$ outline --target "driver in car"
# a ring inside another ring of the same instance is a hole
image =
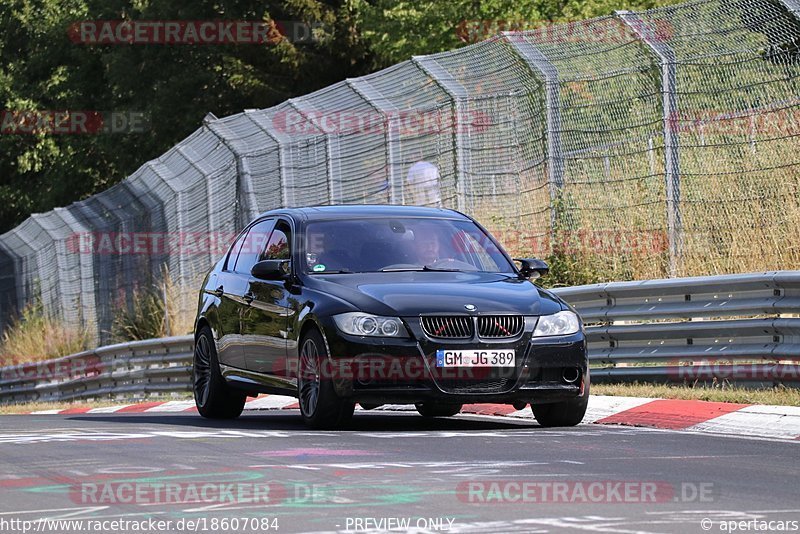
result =
[[[440,241],[439,236],[435,232],[425,231],[421,229],[417,231],[418,235],[415,242],[418,260],[421,265],[431,265],[438,261],[440,257]]]

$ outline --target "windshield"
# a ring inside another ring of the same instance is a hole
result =
[[[404,271],[460,271],[513,273],[513,267],[488,236],[473,222],[441,219],[399,218],[372,218],[357,220],[342,220],[311,222],[306,229],[305,255],[308,273]]]

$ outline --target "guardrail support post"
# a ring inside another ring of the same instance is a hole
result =
[[[635,13],[628,11],[617,11],[616,16],[629,27],[633,34],[649,48],[660,62],[663,117],[663,127],[665,151],[665,184],[667,207],[667,227],[669,247],[669,277],[676,277],[682,252],[682,224],[680,208],[680,167],[678,129],[679,124],[676,71],[676,58],[673,50],[664,40],[656,34],[650,26]]]

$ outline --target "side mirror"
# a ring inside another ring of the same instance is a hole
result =
[[[514,260],[520,262],[521,266],[520,271],[520,275],[525,278],[534,279],[544,276],[549,273],[549,266],[543,260],[532,258],[516,259]]]
[[[290,271],[290,264],[289,260],[264,260],[257,263],[252,267],[251,272],[252,276],[260,280],[282,280],[288,278]]]

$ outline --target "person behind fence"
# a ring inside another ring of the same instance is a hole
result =
[[[405,198],[405,204],[422,206],[441,207],[442,205],[440,189],[440,174],[436,165],[432,163],[420,159],[409,168],[406,179],[405,186],[406,191]]]

